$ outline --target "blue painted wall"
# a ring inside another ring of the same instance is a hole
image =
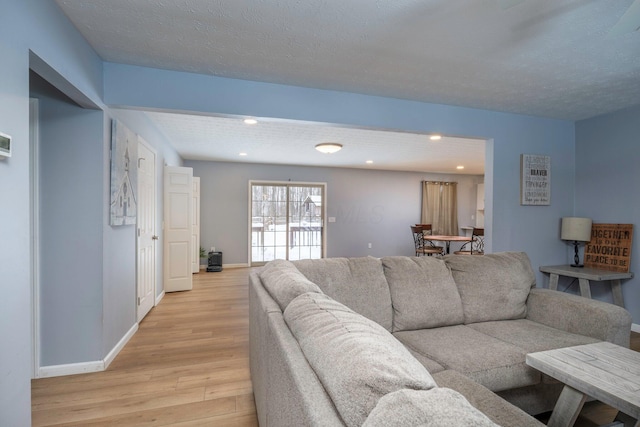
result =
[[[30,426],[31,323],[30,308],[30,274],[29,261],[30,257],[29,200],[29,133],[28,110],[28,56],[15,46],[7,44],[3,36],[0,40],[0,57],[12,66],[0,66],[0,129],[13,137],[13,156],[9,159],[0,160],[0,234],[0,292],[3,296],[0,300],[0,341],[2,348],[0,352],[0,425]]]
[[[104,182],[104,204],[107,216],[103,222],[105,244],[103,289],[104,309],[104,325],[103,355],[108,354],[124,335],[136,322],[136,226],[128,226],[110,227],[108,217],[110,199],[110,167],[107,161],[103,174]],[[182,164],[182,160],[171,146],[163,134],[152,125],[146,115],[138,111],[115,109],[109,109],[105,131],[105,150],[108,150],[111,139],[110,131],[112,118],[120,121],[133,132],[140,136],[156,150],[156,179],[159,185],[157,192],[157,213],[156,230],[162,240],[163,201],[162,196],[163,168],[164,164],[178,166]],[[157,280],[156,297],[163,292],[162,246],[157,246],[158,263],[156,267],[156,276]]]
[[[485,177],[487,206],[485,221],[492,251],[523,250],[530,255],[535,270],[539,265],[569,262],[570,253],[558,237],[560,217],[576,213],[627,222],[627,213],[637,214],[637,204],[629,204],[629,190],[607,190],[609,194],[595,196],[594,187],[582,182],[597,161],[607,160],[612,150],[603,142],[612,143],[624,153],[623,159],[609,159],[612,164],[600,169],[605,181],[618,184],[622,176],[631,186],[638,183],[637,172],[622,173],[613,163],[626,160],[636,154],[627,139],[637,133],[637,110],[579,123],[579,143],[576,148],[574,123],[480,110],[321,90],[228,79],[103,63],[53,2],[0,0],[0,26],[3,30],[0,46],[3,65],[0,69],[0,131],[13,135],[15,147],[14,157],[0,161],[0,287],[0,341],[6,351],[0,351],[0,425],[30,426],[30,381],[31,335],[30,302],[29,155],[28,128],[29,66],[48,66],[57,87],[79,95],[103,111],[102,140],[103,176],[102,240],[102,282],[95,285],[103,295],[103,333],[98,342],[104,355],[130,329],[135,310],[129,286],[135,281],[134,236],[133,227],[111,228],[106,223],[108,192],[108,169],[109,119],[116,116],[154,145],[163,148],[167,141],[140,116],[130,111],[116,112],[113,107],[149,108],[162,110],[245,115],[306,120],[379,128],[431,132],[488,139]],[[552,204],[547,207],[524,207],[519,205],[519,158],[521,153],[544,154],[552,157]],[[600,128],[621,133],[611,139],[611,131],[599,138],[583,134]],[[162,149],[167,163],[179,163],[180,159],[173,152]],[[637,300],[637,291],[627,284],[625,290],[626,301]],[[613,205],[620,215],[607,211]],[[634,320],[638,323],[638,311],[634,308]],[[85,343],[92,348],[97,341]]]
[[[53,2],[42,2],[34,0],[16,1],[3,0],[0,4],[0,27],[4,28],[0,42],[0,54],[3,59],[3,65],[0,69],[0,129],[14,138],[15,149],[12,158],[0,161],[0,234],[2,241],[0,248],[0,290],[4,296],[0,302],[0,339],[3,349],[0,356],[0,425],[21,426],[31,425],[30,389],[31,365],[31,300],[29,179],[29,77],[30,51],[38,54],[62,73],[89,97],[99,98],[102,93],[102,65],[100,59],[80,36]]]
[[[634,238],[631,255],[630,271],[635,272],[637,277],[623,282],[623,292],[626,307],[631,313],[635,324],[640,324],[640,280],[637,276],[640,271],[640,229],[640,198],[637,193],[640,186],[640,169],[637,165],[640,161],[640,106],[586,120],[576,122],[576,182],[575,211],[576,215],[590,217],[594,222],[605,223],[621,223],[634,224]],[[592,297],[612,302],[608,284],[601,283],[592,286]]]
[[[90,172],[92,189],[96,190],[96,179],[102,182],[102,194],[92,195],[98,198],[99,214],[87,208],[81,221],[99,228],[90,232],[102,235],[102,247],[92,246],[91,251],[100,253],[90,263],[90,276],[98,280],[83,279],[85,303],[80,309],[71,301],[67,301],[66,309],[72,316],[61,316],[54,319],[59,325],[71,319],[79,329],[87,328],[73,346],[63,348],[65,341],[43,347],[44,358],[51,363],[93,362],[104,357],[135,323],[135,304],[133,287],[122,293],[119,286],[131,286],[135,281],[135,257],[119,258],[121,254],[135,254],[135,227],[110,228],[104,216],[108,209],[108,149],[110,141],[110,117],[116,115],[167,156],[158,161],[177,164],[181,161],[161,134],[135,112],[113,112],[103,104],[103,65],[101,60],[54,3],[31,0],[14,1],[0,0],[0,26],[4,29],[0,41],[0,56],[4,59],[0,71],[0,131],[13,136],[14,152],[10,159],[0,160],[0,255],[0,291],[4,295],[0,302],[0,342],[3,349],[0,353],[0,425],[15,426],[31,425],[31,313],[30,227],[29,68],[33,67],[44,73],[47,80],[82,104],[97,108],[101,124],[92,124],[97,128],[95,138],[101,146],[90,153],[92,172]],[[82,238],[80,229],[67,237],[70,243]],[[63,243],[58,251],[68,250]],[[89,330],[96,334],[86,339]],[[65,307],[63,300],[57,307]]]
[[[103,254],[102,222],[103,218],[102,187],[103,142],[102,137],[103,111],[82,109],[34,73],[31,73],[31,96],[39,100],[39,154],[40,159],[39,178],[40,252],[41,362],[43,366],[98,360],[102,358],[102,332],[103,304],[101,290]]]
[[[439,132],[450,135],[480,137],[490,140],[487,145],[485,185],[487,202],[485,220],[486,233],[490,235],[488,249],[493,251],[522,250],[528,253],[536,270],[541,265],[564,263],[570,261],[565,247],[558,235],[560,217],[573,214],[574,171],[574,123],[569,122],[465,108],[348,93],[238,80],[107,63],[105,67],[105,101],[109,104],[146,109],[159,109],[305,120],[388,129],[397,129],[421,132]],[[552,202],[549,207],[519,206],[520,157],[522,153],[550,155],[552,159]]]

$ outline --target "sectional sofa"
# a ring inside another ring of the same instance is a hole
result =
[[[631,317],[627,311],[611,304],[537,287],[529,259],[525,253],[506,252],[479,256],[450,255],[442,257],[333,258],[290,262],[277,260],[250,274],[250,368],[260,426],[316,426],[453,425],[467,425],[538,426],[543,425],[530,415],[552,410],[562,386],[527,365],[524,357],[530,352],[603,341],[629,346]]]

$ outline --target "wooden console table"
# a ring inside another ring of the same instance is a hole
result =
[[[560,381],[565,384],[548,423],[548,427],[568,427],[573,425],[587,397],[592,397],[619,410],[616,420],[626,427],[640,427],[640,370],[640,353],[608,342],[601,342],[591,344],[526,354],[526,363],[536,369]]]
[[[550,274],[549,289],[557,290],[559,276],[565,276],[579,279],[580,291],[582,297],[591,298],[590,284],[589,280],[598,281],[610,281],[614,304],[624,307],[624,302],[621,284],[620,280],[633,278],[633,272],[616,272],[585,267],[581,268],[568,265],[559,265],[555,266],[540,266],[541,272]]]

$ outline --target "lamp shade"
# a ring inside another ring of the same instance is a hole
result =
[[[561,239],[563,240],[587,242],[591,240],[591,232],[592,220],[588,218],[572,217],[562,217],[561,234]]]

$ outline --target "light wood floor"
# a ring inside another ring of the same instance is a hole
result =
[[[32,426],[68,425],[73,426],[217,426],[222,427],[257,426],[248,362],[248,268],[240,269],[227,269],[219,273],[202,273],[194,275],[193,291],[166,294],[160,304],[151,311],[141,323],[138,331],[105,372],[32,380]]]
[[[141,323],[138,331],[105,372],[32,380],[32,408],[33,426],[181,426],[252,427],[257,425],[249,372],[248,347],[248,268],[238,269],[227,269],[219,273],[201,273],[194,276],[194,287],[192,291],[167,294],[159,306],[155,307]],[[589,427],[609,423],[616,413],[601,403],[587,403],[575,426]],[[633,333],[631,347],[640,352],[640,334]]]

